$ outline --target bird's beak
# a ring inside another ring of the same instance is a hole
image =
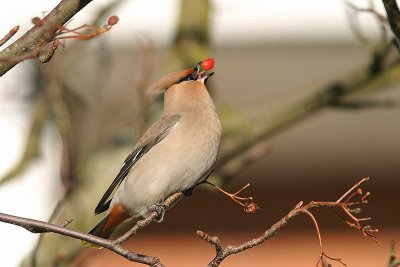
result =
[[[214,72],[210,72],[210,73],[204,75],[201,79],[206,86],[206,84],[209,78],[213,75],[214,75]]]
[[[190,77],[192,80],[196,81],[198,80],[203,81],[203,82],[205,85],[209,77],[211,77],[214,73],[215,72],[206,73],[206,70],[199,71],[202,69],[202,64],[203,62],[201,61],[193,67],[194,70]]]

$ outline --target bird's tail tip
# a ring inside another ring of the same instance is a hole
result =
[[[81,246],[88,247],[96,249],[103,249],[103,247],[93,244],[87,241],[81,240],[80,243]]]

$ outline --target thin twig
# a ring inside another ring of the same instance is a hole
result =
[[[369,2],[369,7],[360,7],[356,5],[350,0],[344,0],[345,3],[349,10],[348,17],[349,25],[355,36],[362,42],[370,46],[372,42],[365,36],[361,28],[358,18],[359,13],[371,13],[374,17],[378,24],[380,28],[381,37],[380,40],[383,47],[387,42],[387,18],[383,15],[378,12],[373,1],[371,0]]]
[[[118,22],[117,16],[111,16],[108,20],[107,24],[101,27],[90,26],[84,25],[76,29],[70,30],[62,26],[66,23],[77,13],[93,0],[62,0],[47,16],[42,19],[36,17],[32,19],[34,26],[16,41],[0,52],[0,77],[20,62],[26,59],[41,57],[39,62],[47,62],[50,60],[58,46],[58,42],[53,43],[49,50],[41,54],[41,50],[48,44],[58,39],[73,39],[88,40],[92,38],[108,31]],[[15,28],[0,41],[0,45],[3,40],[7,42],[18,28]],[[89,32],[79,32],[78,29],[89,30]],[[64,35],[69,33],[74,33],[71,35]]]
[[[219,266],[224,259],[230,255],[238,253],[259,245],[261,244],[273,236],[286,225],[295,217],[301,214],[305,214],[311,218],[316,228],[320,246],[320,255],[317,262],[317,267],[319,263],[324,264],[324,259],[329,259],[345,265],[340,258],[331,257],[326,254],[323,248],[322,238],[317,221],[314,216],[309,210],[313,208],[322,207],[337,207],[348,213],[347,214],[353,222],[353,226],[359,230],[365,235],[377,241],[377,238],[370,233],[378,231],[370,227],[361,225],[365,218],[356,218],[349,210],[349,204],[355,205],[356,204],[367,204],[365,197],[369,195],[368,193],[364,194],[360,193],[359,186],[370,178],[363,178],[346,192],[335,202],[329,202],[313,201],[303,206],[303,202],[299,202],[290,212],[261,235],[237,246],[229,245],[224,248],[221,245],[218,237],[208,235],[202,231],[197,231],[197,235],[202,239],[215,246],[216,255],[212,261],[206,266],[211,267]],[[343,217],[344,221],[348,224],[350,223]],[[360,198],[358,200],[354,200],[355,196]],[[356,191],[356,195],[352,193]]]
[[[6,60],[15,57],[21,61],[34,55],[38,55],[41,49],[48,43],[52,41],[60,26],[63,25],[73,17],[78,12],[91,2],[91,0],[62,0],[46,17],[42,19],[42,25],[35,25],[21,37],[6,48],[0,52],[0,59],[6,59],[0,61],[0,77],[4,74],[18,63],[20,63],[13,60]]]
[[[213,186],[222,193],[229,197],[232,200],[236,203],[243,207],[244,211],[248,213],[254,213],[261,208],[254,202],[246,202],[254,199],[252,198],[254,197],[242,197],[238,196],[240,193],[250,186],[250,183],[248,183],[244,186],[234,193],[230,193],[224,190],[218,186],[208,181],[205,182],[205,183]]]
[[[5,43],[17,33],[19,29],[19,26],[17,26],[13,27],[1,40],[0,38],[0,46],[1,46]]]

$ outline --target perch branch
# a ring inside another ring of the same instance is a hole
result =
[[[137,233],[137,231],[145,227],[155,220],[158,215],[157,212],[152,212],[149,216],[144,219],[139,221],[129,230],[124,234],[118,238],[112,241],[113,244],[118,245],[119,245],[125,242],[130,238]],[[171,207],[180,200],[183,195],[184,194],[179,192],[174,194],[165,200],[163,204],[165,209],[167,209]]]
[[[69,229],[65,227],[36,220],[0,213],[0,221],[7,223],[13,224],[24,228],[29,231],[33,233],[46,233],[50,232],[86,241],[95,244],[100,247],[106,248],[122,256],[131,261],[142,263],[151,266],[156,266],[160,267],[163,266],[160,262],[158,258],[134,253],[127,250],[118,245],[113,244],[112,241],[87,234],[82,233],[74,230]]]
[[[324,260],[328,259],[339,262],[345,265],[340,258],[334,258],[327,255],[324,250],[320,230],[317,221],[314,216],[310,211],[310,209],[321,207],[337,208],[345,213],[349,219],[347,219],[343,216],[341,216],[345,223],[361,231],[364,236],[367,236],[378,242],[377,238],[373,234],[379,230],[373,228],[368,225],[364,226],[361,224],[371,218],[359,218],[354,215],[360,211],[360,208],[354,208],[356,205],[367,204],[367,197],[371,194],[368,192],[364,194],[359,186],[370,178],[363,178],[345,193],[336,201],[332,202],[320,202],[312,201],[305,205],[304,206],[302,201],[297,204],[290,212],[262,234],[259,236],[236,246],[232,245],[229,245],[224,248],[221,244],[219,238],[215,236],[211,236],[201,231],[197,231],[197,235],[202,239],[211,244],[215,247],[216,254],[214,258],[207,266],[210,267],[214,267],[219,266],[222,261],[227,257],[233,254],[239,253],[243,251],[259,245],[263,243],[274,235],[291,221],[295,217],[301,214],[305,214],[310,217],[316,228],[320,246],[320,254],[317,263],[323,265]]]
[[[127,250],[119,245],[124,242],[133,235],[140,229],[151,223],[158,216],[157,212],[152,212],[148,217],[142,220],[138,221],[136,225],[129,231],[121,237],[115,240],[110,240],[87,234],[67,228],[65,227],[73,221],[69,218],[61,225],[53,224],[41,221],[0,213],[0,221],[22,227],[33,233],[54,233],[70,237],[91,243],[97,246],[105,248],[131,261],[140,263],[155,267],[162,267],[164,266],[157,257],[149,256],[136,253]],[[165,200],[164,205],[166,209],[172,207],[181,197],[183,193],[176,193]]]

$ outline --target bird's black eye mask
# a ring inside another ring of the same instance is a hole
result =
[[[196,81],[198,78],[199,77],[200,63],[198,64],[194,67],[194,72],[186,76],[179,81],[179,83],[185,81]]]

